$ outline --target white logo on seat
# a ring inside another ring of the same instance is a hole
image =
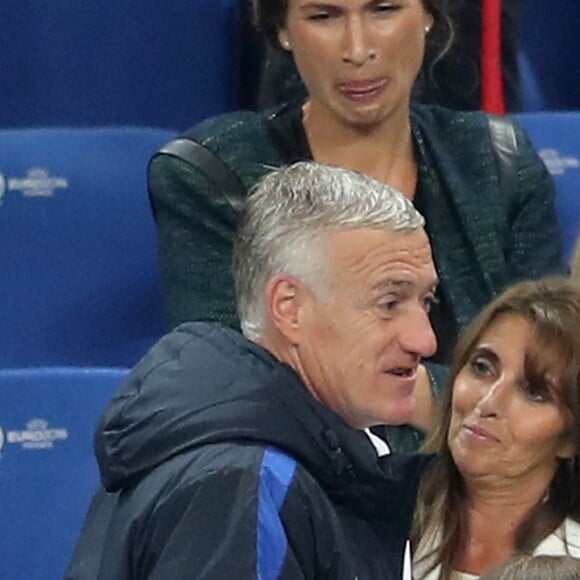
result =
[[[8,443],[21,445],[25,449],[46,449],[53,448],[56,441],[68,439],[68,430],[64,428],[49,428],[47,420],[35,418],[27,422],[24,430],[14,430],[6,432],[6,440]]]
[[[21,178],[16,178],[12,177],[8,179],[7,191],[20,191],[24,197],[49,197],[54,195],[55,190],[68,188],[69,184],[67,179],[62,177],[50,177],[49,173],[47,169],[34,167],[29,169],[25,177]]]
[[[573,157],[561,157],[557,149],[545,149],[538,152],[540,156],[546,165],[547,169],[553,175],[562,175],[569,169],[576,169],[580,168],[580,159]]]

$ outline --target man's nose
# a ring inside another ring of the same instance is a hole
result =
[[[405,351],[417,354],[423,358],[432,356],[437,351],[437,340],[427,312],[422,309],[417,308],[412,317],[402,323],[403,325],[399,335],[399,341],[400,345]]]

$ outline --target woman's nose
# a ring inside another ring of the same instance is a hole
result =
[[[364,64],[369,60],[374,60],[377,55],[377,51],[372,45],[372,40],[362,17],[358,15],[351,17],[346,21],[343,44],[343,60],[356,66],[360,66]]]
[[[505,378],[500,377],[493,383],[487,386],[481,395],[477,403],[476,408],[480,415],[484,417],[498,416],[505,412],[506,400],[506,394],[509,389]]]

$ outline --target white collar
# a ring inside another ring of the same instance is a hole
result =
[[[380,457],[391,454],[390,446],[381,438],[371,432],[369,428],[364,429],[365,434],[366,433],[374,447],[377,453],[377,456]]]

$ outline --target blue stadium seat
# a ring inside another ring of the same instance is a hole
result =
[[[522,99],[521,108],[522,112],[533,112],[545,110],[549,108],[547,101],[542,90],[542,84],[527,55],[521,49],[518,54],[518,64],[520,76],[520,83]]]
[[[237,63],[239,43],[239,0],[120,0],[105,2],[101,0],[60,0],[53,2],[42,0],[1,0],[0,7],[2,30],[0,37],[0,77],[2,84],[0,95],[0,127],[43,126],[148,125],[184,129],[201,119],[236,107],[238,90]]]
[[[559,0],[552,2],[545,0],[521,0],[522,18],[520,45],[527,68],[522,69],[524,110],[528,111],[539,110],[580,110],[580,75],[578,74],[577,59],[580,52],[580,35],[577,30],[580,23],[580,2],[576,0]],[[526,91],[529,87],[528,80],[531,75],[539,80],[542,101],[536,101],[527,98]]]
[[[60,580],[74,548],[90,499],[98,484],[98,473],[92,450],[93,433],[103,408],[127,374],[126,369],[68,368],[14,370],[0,369],[0,510],[3,522],[0,537],[0,578],[8,580]]]
[[[554,179],[557,194],[556,201],[563,236],[564,250],[569,259],[572,254],[576,239],[580,233],[580,111],[578,112],[543,112],[520,114],[518,117],[526,129],[531,139]]]
[[[75,365],[132,366],[164,330],[156,251],[155,229],[146,189],[146,167],[151,154],[174,136],[171,130],[144,128],[26,129],[0,130],[0,269],[2,276],[0,293],[0,367]]]

